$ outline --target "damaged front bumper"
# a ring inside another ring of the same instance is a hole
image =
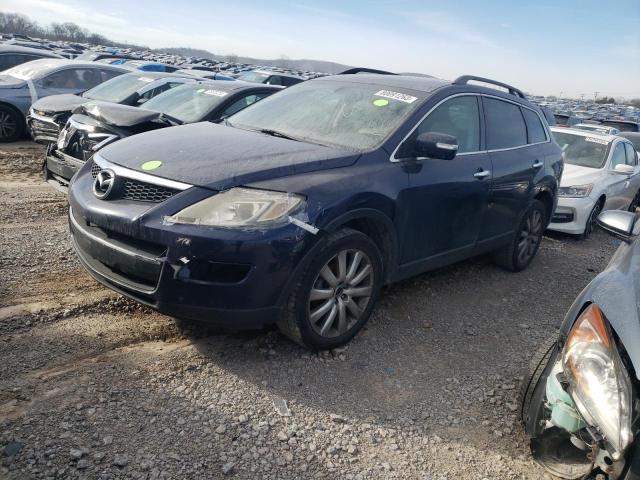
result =
[[[165,223],[165,217],[211,194],[210,190],[194,187],[173,196],[170,200],[154,204],[116,199],[106,202],[96,198],[92,190],[92,177],[82,171],[74,180],[70,198],[69,222],[73,247],[86,270],[98,281],[118,292],[171,316],[209,322],[229,328],[258,328],[279,318],[296,274],[309,250],[319,237],[292,222],[271,229],[261,230],[218,228]]]
[[[590,425],[580,413],[575,400],[567,390],[561,361],[557,357],[551,359],[541,383],[544,388],[533,398],[538,404],[532,406],[529,423],[525,427],[532,438],[531,445],[533,458],[551,473],[561,478],[572,479],[588,479],[605,478],[609,480],[638,480],[638,464],[640,460],[639,446],[634,443],[624,456],[614,451],[603,439],[596,425]],[[606,475],[606,477],[597,477],[597,475]]]

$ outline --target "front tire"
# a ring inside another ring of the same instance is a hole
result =
[[[317,253],[303,271],[297,284],[289,298],[286,311],[277,324],[281,332],[298,343],[312,350],[323,350],[336,348],[345,344],[353,338],[369,319],[383,282],[383,272],[382,255],[374,242],[361,232],[346,228],[328,235],[317,247]]]
[[[494,262],[498,265],[510,271],[516,272],[521,271],[528,267],[538,251],[547,222],[546,219],[546,211],[544,206],[539,200],[533,200],[522,219],[514,237],[509,245],[498,251],[494,255]]]
[[[599,200],[594,206],[586,222],[584,232],[578,237],[582,240],[585,240],[589,238],[593,232],[594,228],[596,225],[596,220],[599,215],[602,211],[603,205],[603,200]]]

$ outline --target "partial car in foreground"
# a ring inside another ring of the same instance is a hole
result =
[[[223,125],[204,122],[151,131],[120,140],[95,153],[72,180],[69,191],[69,218],[73,245],[83,265],[99,282],[172,316],[249,329],[275,322],[288,337],[312,349],[332,349],[349,341],[367,322],[382,286],[472,256],[491,252],[497,264],[515,272],[525,269],[535,256],[554,206],[563,159],[539,109],[514,86],[467,75],[452,81],[399,75],[349,74],[310,80],[281,91],[227,118]]]
[[[131,71],[126,68],[89,62],[63,59],[39,59],[22,64],[0,73],[0,142],[14,141],[21,137],[27,124],[25,118],[31,105],[39,99],[50,95],[65,94],[78,94],[114,77]]]
[[[57,142],[60,131],[65,125],[73,110],[80,105],[92,100],[128,105],[141,105],[152,98],[166,91],[183,84],[196,81],[197,77],[172,73],[144,72],[146,73],[127,73],[108,80],[80,94],[73,94],[53,95],[38,100],[30,107],[26,122],[32,137],[36,142],[48,145]]]
[[[552,230],[577,235],[584,239],[590,236],[596,219],[601,212],[607,210],[634,210],[640,203],[640,167],[638,163],[638,156],[631,142],[622,137],[591,132],[584,130],[553,127],[552,131],[556,141],[564,151],[565,168],[560,185],[558,205],[548,228]]]
[[[561,326],[560,331],[543,344],[532,360],[521,389],[521,414],[535,460],[555,476],[566,479],[639,480],[640,476],[640,299],[640,223],[634,213],[619,211],[602,212],[598,220],[600,226],[622,242],[606,269],[587,286],[573,303]]]
[[[282,87],[259,85],[237,81],[198,81],[193,77],[186,77],[186,81],[175,88],[167,91],[147,101],[140,107],[136,107],[96,101],[85,103],[77,107],[60,134],[56,144],[51,146],[47,153],[45,165],[45,178],[51,185],[65,192],[71,178],[88,159],[102,148],[120,139],[148,131],[173,126],[205,121],[217,122],[282,89]]]

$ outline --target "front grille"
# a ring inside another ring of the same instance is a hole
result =
[[[117,198],[138,201],[142,202],[159,203],[171,197],[180,191],[179,190],[134,179],[125,178],[123,186],[118,195],[110,198]],[[91,169],[91,176],[95,179],[102,168],[94,162],[92,162]]]

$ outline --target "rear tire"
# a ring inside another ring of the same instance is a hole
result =
[[[23,117],[15,110],[5,105],[0,105],[0,142],[12,142],[18,140],[24,133],[25,126]]]
[[[531,263],[537,252],[547,223],[545,206],[539,200],[532,200],[518,227],[517,231],[509,245],[494,253],[493,259],[496,264],[505,269],[514,272],[522,271]]]
[[[366,235],[356,230],[346,228],[325,237],[315,248],[316,253],[302,272],[297,283],[289,297],[286,310],[277,324],[281,332],[294,341],[312,350],[323,350],[336,348],[349,342],[365,324],[369,318],[377,299],[383,280],[383,270],[382,255],[374,242]]]

